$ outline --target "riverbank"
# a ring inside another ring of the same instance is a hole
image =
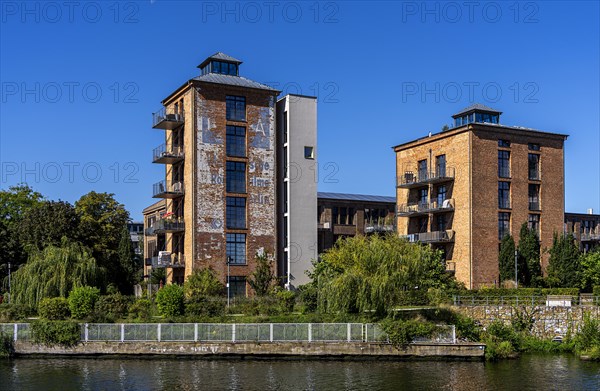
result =
[[[14,343],[15,357],[65,356],[78,357],[101,356],[129,356],[133,357],[148,356],[188,356],[198,358],[245,358],[254,359],[280,357],[298,358],[373,359],[403,359],[484,360],[485,345],[480,343],[458,343],[454,344],[436,343],[414,343],[400,349],[386,343],[365,343],[293,342],[243,342],[237,343],[213,342],[82,342],[72,347],[48,346],[27,341],[18,341]]]

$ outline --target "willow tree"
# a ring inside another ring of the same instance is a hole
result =
[[[316,264],[315,270],[311,275],[319,290],[319,305],[322,310],[349,313],[375,310],[379,314],[383,314],[394,306],[405,302],[406,298],[424,297],[429,288],[447,288],[456,286],[456,281],[445,272],[445,266],[442,261],[440,252],[424,245],[410,243],[394,235],[384,236],[373,235],[368,237],[360,236],[339,240],[334,247],[322,255],[322,261]]]
[[[64,239],[61,246],[49,246],[42,250],[31,254],[26,264],[12,275],[12,291],[14,302],[32,306],[36,306],[41,299],[48,297],[67,297],[72,288],[82,286],[102,286],[106,275],[105,269],[98,266],[89,249],[77,242],[69,242]]]

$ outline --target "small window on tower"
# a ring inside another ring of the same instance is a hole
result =
[[[314,159],[314,147],[310,146],[305,146],[304,149],[304,153],[305,159]]]

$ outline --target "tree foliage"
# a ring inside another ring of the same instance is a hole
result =
[[[28,252],[41,250],[48,246],[60,246],[63,236],[72,241],[77,240],[79,229],[79,218],[73,206],[67,202],[61,201],[44,201],[34,206],[26,211],[23,219],[19,225],[19,236],[22,244]]]
[[[596,249],[595,251],[589,252],[586,254],[582,254],[580,259],[581,271],[580,278],[581,276],[581,283],[580,287],[586,291],[591,292],[594,286],[600,286],[600,249]]]
[[[27,263],[13,274],[12,289],[14,302],[36,307],[41,299],[47,297],[66,297],[74,287],[86,285],[97,286],[102,286],[105,276],[105,270],[97,265],[89,249],[76,242],[63,241],[62,246],[48,246],[43,250],[32,253]]]
[[[317,284],[319,291],[319,306],[323,311],[350,313],[374,310],[377,314],[382,314],[390,310],[396,305],[403,303],[406,298],[425,297],[429,288],[440,288],[445,289],[457,287],[456,281],[446,272],[440,252],[423,245],[410,243],[394,235],[382,236],[374,235],[369,237],[359,236],[339,240],[334,247],[322,255],[322,261],[317,263],[311,276]]]
[[[272,267],[272,261],[266,251],[261,254],[256,254],[256,267],[248,282],[257,296],[266,296],[274,286],[275,278]]]
[[[550,257],[548,267],[548,273],[547,284],[551,286],[568,287],[575,287],[580,286],[579,264],[580,258],[580,251],[576,241],[572,234],[564,235],[560,235],[554,234],[553,244],[549,251]]]
[[[526,286],[539,286],[542,282],[542,273],[540,259],[540,243],[537,234],[534,230],[528,228],[527,223],[523,223],[520,230],[518,249],[519,261],[519,267],[523,268],[522,281]]]
[[[131,294],[133,290],[133,286],[137,282],[138,274],[137,272],[142,266],[137,264],[137,259],[134,252],[133,246],[129,232],[125,226],[122,230],[118,250],[118,256],[120,269],[123,273],[122,284],[119,289],[124,293]]]
[[[173,317],[182,315],[184,311],[184,292],[183,287],[175,284],[169,284],[158,291],[156,295],[156,303],[158,311],[162,316],[169,317]]]
[[[507,233],[503,238],[501,242],[499,256],[499,272],[501,281],[507,281],[514,280],[515,276],[515,267],[514,263],[515,243],[511,235]]]
[[[89,286],[80,286],[73,289],[69,294],[68,300],[69,302],[69,307],[73,318],[78,319],[84,319],[90,316],[93,312],[96,303],[100,296],[100,292],[98,288]]]
[[[224,287],[223,285],[216,276],[213,270],[209,268],[205,268],[203,269],[194,271],[187,279],[184,285],[185,295],[187,299],[204,296],[212,296],[221,295],[224,291]]]

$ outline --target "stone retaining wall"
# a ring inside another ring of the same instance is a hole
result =
[[[512,319],[520,315],[526,318],[530,317],[534,319],[532,333],[537,336],[542,337],[552,337],[558,335],[564,336],[570,331],[574,334],[579,328],[586,313],[596,318],[600,318],[600,306],[594,306],[559,307],[537,306],[483,305],[481,306],[453,306],[452,308],[458,312],[474,319],[479,322],[485,327],[494,321],[499,320],[509,325]]]
[[[345,357],[366,358],[431,358],[469,360],[483,360],[485,344],[475,343],[447,344],[417,343],[409,345],[405,350],[396,348],[389,344],[369,343],[318,343],[296,342],[274,343],[216,343],[194,342],[83,342],[74,347],[68,348],[57,346],[49,347],[24,341],[16,341],[15,346],[16,355],[56,355],[79,356],[101,355],[162,356],[192,356],[209,358],[224,357],[254,357],[293,356],[303,358],[341,358]]]

